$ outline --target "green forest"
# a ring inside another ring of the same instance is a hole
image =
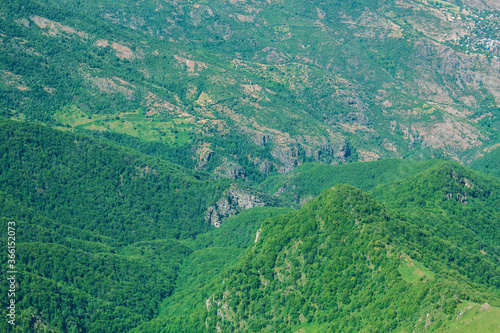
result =
[[[103,333],[247,333],[359,333],[500,333],[500,172],[499,7],[495,2],[478,0],[236,1],[134,1],[21,0],[0,2],[0,246],[2,253],[0,312],[0,332]]]
[[[390,160],[335,166],[306,164],[285,177],[270,178],[261,184],[261,190],[271,194],[281,187],[286,187],[280,200],[269,201],[277,207],[256,207],[229,218],[218,228],[209,227],[203,217],[207,208],[222,198],[231,186],[247,186],[205,172],[193,171],[106,141],[79,134],[63,132],[40,125],[4,120],[0,122],[2,164],[1,185],[2,247],[6,249],[7,221],[15,221],[17,226],[18,312],[16,332],[30,331],[35,327],[56,331],[117,332],[210,332],[219,329],[225,332],[297,332],[303,329],[312,332],[365,332],[410,331],[415,324],[419,330],[438,331],[451,328],[464,308],[472,307],[477,313],[467,327],[473,327],[500,310],[499,229],[500,180],[494,176],[474,171],[455,162]],[[316,197],[302,207],[300,198]],[[492,333],[500,322],[491,319]],[[11,331],[12,327],[4,321],[2,330]],[[478,309],[486,303],[491,307],[485,312]],[[7,288],[5,270],[2,284]]]

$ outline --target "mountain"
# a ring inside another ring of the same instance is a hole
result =
[[[292,1],[258,0],[170,1],[20,0],[0,2],[0,247],[7,249],[16,282],[7,270],[0,272],[2,291],[15,288],[16,326],[0,321],[0,331],[13,332],[500,332],[500,181],[498,176],[500,89],[500,39],[499,4],[492,0],[418,0]],[[0,298],[0,316],[8,315],[9,297]]]
[[[196,301],[191,300],[192,308],[188,316],[182,313],[156,319],[139,327],[135,332],[213,332],[278,332],[389,332],[430,332],[449,331],[454,325],[461,329],[483,326],[482,332],[494,332],[499,329],[498,255],[487,256],[474,252],[475,242],[467,238],[453,239],[430,232],[422,225],[399,215],[367,194],[347,185],[336,185],[305,205],[301,210],[266,220],[257,234],[255,242],[235,265],[225,270],[219,278],[197,295]],[[464,225],[457,233],[465,235],[471,229]],[[498,225],[491,225],[485,232],[498,230]]]
[[[498,39],[497,4],[492,1],[385,1],[304,1],[281,2],[271,1],[155,2],[122,1],[118,3],[25,0],[2,4],[1,108],[4,116],[21,120],[40,121],[55,126],[102,135],[124,144],[192,168],[203,169],[230,177],[260,182],[270,174],[286,173],[304,162],[344,163],[394,157],[441,158],[470,162],[498,143]]]
[[[308,184],[307,179],[316,179],[304,193],[344,179],[371,188],[370,195],[349,185],[338,184],[308,202],[299,210],[275,207],[284,203],[242,183],[192,170],[81,134],[70,133],[35,124],[4,120],[0,123],[2,164],[0,177],[1,221],[5,231],[9,221],[15,221],[18,239],[16,247],[18,330],[87,331],[137,332],[207,332],[270,331],[291,332],[366,331],[435,332],[455,329],[494,332],[499,328],[500,299],[499,199],[500,180],[449,161],[416,162],[393,160],[328,167],[314,177],[299,178],[312,170],[323,170],[317,164],[304,165],[293,172],[288,180],[297,184]],[[7,277],[4,271],[1,284],[7,289]],[[3,231],[2,244],[6,247],[7,233]],[[223,219],[214,224],[211,218],[216,215]],[[9,332],[10,326],[4,322],[2,329]]]

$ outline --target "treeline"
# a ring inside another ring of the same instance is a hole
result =
[[[295,203],[300,203],[318,196],[322,191],[340,183],[352,185],[365,191],[370,191],[378,185],[384,183],[388,183],[397,180],[402,179],[427,169],[434,165],[443,162],[433,160],[420,162],[407,159],[385,159],[378,161],[351,163],[343,165],[331,165],[316,163],[306,163],[299,166],[286,175],[273,177],[268,177],[265,181],[260,184],[260,188],[266,192],[273,193],[280,191],[280,197],[291,201]]]
[[[472,162],[469,166],[473,169],[486,173],[490,174],[497,177],[500,177],[500,147],[497,147],[492,151],[486,154],[482,157]]]

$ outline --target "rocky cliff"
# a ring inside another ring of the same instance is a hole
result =
[[[244,210],[249,209],[254,207],[272,205],[275,201],[264,194],[249,190],[241,189],[235,186],[233,186],[225,192],[222,198],[217,201],[214,205],[209,207],[204,220],[209,224],[217,228],[220,227],[224,220]]]

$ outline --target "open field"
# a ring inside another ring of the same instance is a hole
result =
[[[173,143],[182,144],[188,141],[188,134],[191,129],[189,120],[182,118],[174,118],[168,119],[157,116],[147,117],[141,109],[131,112],[124,112],[111,115],[89,115],[84,112],[75,105],[70,105],[55,114],[53,117],[63,125],[76,129],[78,128],[83,129],[99,131],[109,131],[117,133],[125,134],[140,138],[147,141],[162,141],[168,143]]]

